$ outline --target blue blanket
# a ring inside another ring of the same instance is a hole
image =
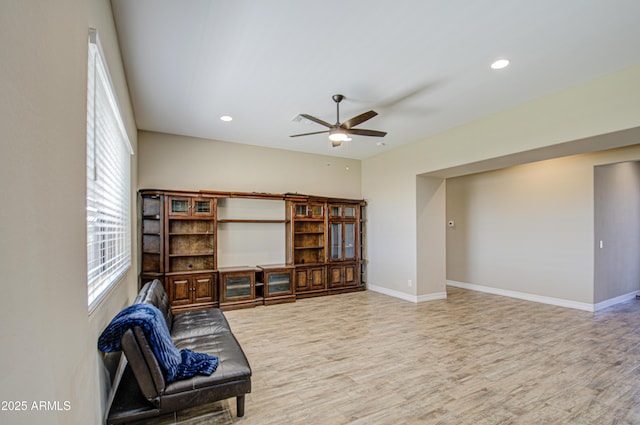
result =
[[[121,337],[127,330],[137,326],[141,328],[165,374],[165,380],[169,382],[194,376],[195,374],[209,375],[215,371],[218,365],[218,357],[202,353],[196,353],[187,349],[179,351],[172,341],[169,330],[160,310],[150,304],[141,303],[132,305],[124,309],[115,316],[99,338],[97,347],[104,352],[121,351]]]

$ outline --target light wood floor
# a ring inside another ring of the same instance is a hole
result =
[[[293,303],[226,312],[232,328],[248,357],[253,370],[253,390],[246,398],[245,417],[235,417],[235,398],[157,419],[146,424],[321,424],[457,424],[640,424],[640,302],[629,301],[595,314],[448,287],[448,299],[415,304],[370,291],[302,300]]]

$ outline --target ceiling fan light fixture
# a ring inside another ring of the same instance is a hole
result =
[[[492,63],[490,67],[491,67],[491,69],[497,70],[505,68],[510,64],[510,61],[507,59],[499,59]]]
[[[346,141],[351,140],[347,134],[343,131],[339,130],[335,130],[330,132],[329,136],[329,140],[333,142],[342,142]]]

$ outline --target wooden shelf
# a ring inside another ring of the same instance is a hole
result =
[[[290,222],[287,220],[283,220],[285,219],[280,220],[262,219],[218,219],[217,222],[220,223],[280,223],[284,224]]]
[[[318,249],[322,249],[325,247],[323,246],[305,246],[303,247],[296,247],[293,249],[298,250],[303,250]]]
[[[188,274],[190,275],[207,274],[215,273],[217,271],[212,269],[208,269],[206,270],[199,270],[177,271],[170,271],[163,273],[167,276],[183,275]]]

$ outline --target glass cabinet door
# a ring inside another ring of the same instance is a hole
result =
[[[169,204],[169,214],[173,216],[200,216],[209,217],[214,215],[214,199],[183,197],[177,197],[171,196]]]
[[[290,293],[291,291],[290,273],[270,273],[268,276],[268,280],[267,282],[269,295],[273,295],[285,293]]]
[[[170,204],[170,212],[173,214],[185,214],[185,215],[189,213],[190,200],[183,198],[172,198]]]
[[[354,223],[344,223],[344,259],[349,260],[356,258],[356,254],[355,245],[356,237],[355,233],[356,231],[356,227]]]
[[[345,206],[344,209],[344,217],[347,218],[355,218],[356,214],[356,210],[355,207],[351,206]]]
[[[242,298],[251,297],[251,280],[250,276],[239,276],[235,277],[227,277],[225,283],[225,288],[226,292],[225,295],[227,299],[238,298]]]
[[[323,218],[324,214],[324,204],[296,204],[294,213],[296,217],[317,218]]]
[[[356,219],[356,206],[350,205],[335,204],[331,204],[329,207],[330,218],[335,218]]]
[[[295,206],[295,216],[300,217],[306,217],[307,215],[307,205],[298,204],[296,205]]]
[[[350,222],[337,222],[333,223],[330,223],[330,252],[329,259],[335,261],[350,260],[354,260],[357,258],[356,247],[356,238],[357,224]]]
[[[331,223],[330,228],[330,260],[342,260],[342,223]]]
[[[324,206],[320,204],[314,204],[310,205],[311,217],[318,218],[322,218],[324,215]]]
[[[194,200],[194,214],[202,214],[207,215],[212,213],[212,204],[210,200]]]

